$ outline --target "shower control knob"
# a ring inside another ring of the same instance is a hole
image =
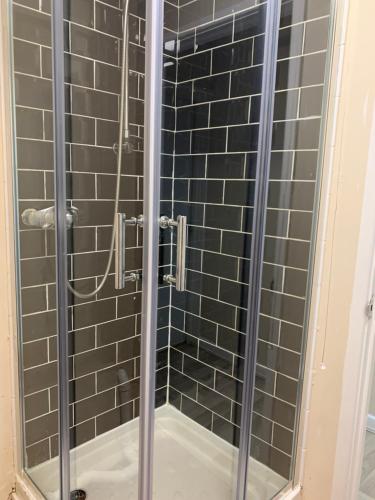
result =
[[[55,206],[44,209],[38,210],[32,208],[24,210],[24,211],[21,215],[22,223],[28,226],[37,227],[43,229],[53,229],[55,226]],[[69,207],[66,212],[66,227],[71,228],[76,220],[78,213],[78,209],[74,207]]]

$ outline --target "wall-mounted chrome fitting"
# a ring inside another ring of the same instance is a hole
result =
[[[28,226],[37,227],[43,229],[53,229],[55,226],[55,207],[53,206],[43,209],[37,210],[32,208],[28,209],[25,209],[21,215],[22,223]],[[76,221],[78,216],[78,209],[74,207],[69,207],[66,211],[66,228],[71,228]]]

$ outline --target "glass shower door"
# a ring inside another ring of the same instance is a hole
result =
[[[66,229],[67,244],[69,344],[70,414],[70,466],[71,490],[84,490],[89,498],[115,498],[136,499],[138,494],[138,463],[142,294],[143,206],[143,145],[145,46],[145,3],[141,0],[134,2],[90,2],[80,5],[73,1],[65,5],[65,86],[66,203],[73,216],[73,225]]]
[[[270,160],[266,207],[267,216],[263,245],[262,278],[257,349],[257,375],[253,392],[253,404],[250,451],[251,456],[277,473],[282,484],[293,478],[295,465],[307,337],[317,220],[319,201],[327,90],[330,66],[330,30],[333,20],[331,0],[323,0],[318,2],[289,0],[281,3],[280,26],[277,36],[277,52],[276,79],[273,95],[272,141],[270,147]]]
[[[54,2],[52,12],[50,2],[11,2],[13,17],[17,155],[15,174],[20,216],[19,236],[20,280],[20,311],[22,315],[21,371],[24,424],[25,469],[46,498],[108,498],[126,490],[126,498],[136,499],[138,490],[138,422],[140,390],[140,362],[142,243],[143,105],[145,4],[141,0],[122,7],[119,2]]]
[[[253,237],[253,218],[256,180],[267,5],[228,1],[219,2],[192,2],[174,7],[166,2],[164,20],[161,184],[160,213],[171,223],[161,231],[160,249],[171,260],[161,262],[157,341],[157,383],[162,399],[157,399],[155,417],[154,499],[204,499],[227,500],[236,498],[246,348],[246,313],[248,306],[250,260]],[[260,464],[254,468],[254,462],[248,467],[251,480],[250,489],[255,498],[272,498],[288,481]],[[168,356],[168,371],[163,367],[161,356]]]

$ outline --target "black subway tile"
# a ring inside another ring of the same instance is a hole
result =
[[[184,156],[175,156],[174,175],[175,178],[205,178],[205,169],[206,157],[203,155],[188,155]]]
[[[201,227],[190,226],[188,229],[188,246],[198,249],[212,251],[217,253],[220,249],[221,232],[217,230]]]
[[[279,474],[287,479],[289,479],[290,474],[291,460],[286,454],[273,447],[269,445],[263,441],[253,437],[251,444],[251,456],[268,467],[275,471]]]
[[[228,101],[222,101],[211,103],[210,114],[210,126],[212,127],[244,124],[249,122],[249,98],[244,98],[242,99],[232,99]]]
[[[178,65],[178,81],[181,82],[188,80],[204,77],[209,75],[211,71],[211,51],[207,52],[199,53],[185,57],[179,60]]]
[[[282,2],[281,17],[281,26],[286,26],[303,21],[328,15],[330,12],[330,3],[325,0],[306,0],[296,3],[292,0],[286,0]]]
[[[262,67],[252,67],[231,72],[231,97],[237,97],[255,94],[260,94],[262,85]]]
[[[248,285],[240,283],[233,281],[229,281],[221,279],[220,282],[220,290],[219,299],[223,301],[243,308],[247,308],[248,304]]]
[[[176,103],[178,107],[192,104],[193,96],[193,82],[187,82],[185,83],[180,83],[177,85],[176,92]],[[168,101],[171,101],[171,98],[169,97]]]
[[[233,43],[233,44],[224,46],[213,50],[212,61],[212,74],[221,73],[250,66],[252,63],[253,41],[252,39],[242,41]]]
[[[312,213],[306,212],[291,212],[290,215],[289,232],[288,237],[292,238],[304,240],[311,240],[312,222]]]
[[[258,342],[257,359],[258,363],[277,372],[296,379],[299,377],[300,357],[298,354],[292,352],[278,347],[272,344],[260,341]]]
[[[195,27],[199,23],[207,23],[213,19],[213,0],[197,0],[194,2],[192,2],[186,5],[181,5],[179,9],[179,32]]]
[[[202,317],[189,314],[186,314],[185,323],[185,328],[187,332],[194,336],[198,338],[202,338],[212,343],[216,343],[216,333],[217,327],[216,323],[211,322],[204,319]]]
[[[326,50],[328,45],[329,25],[329,18],[314,20],[306,24],[305,38],[304,47],[304,53],[315,52],[322,50]]]
[[[189,356],[184,356],[183,370],[184,374],[201,383],[209,387],[214,387],[214,369],[207,365]]]
[[[212,227],[221,229],[237,231],[241,229],[242,211],[240,207],[232,207],[224,205],[207,205],[205,211],[205,226]]]
[[[309,248],[309,242],[290,240],[276,238],[266,237],[265,241],[264,260],[266,262],[289,266],[295,268],[306,269],[308,268]]]
[[[190,181],[189,200],[193,202],[210,203],[221,203],[223,200],[223,181],[215,180],[194,180],[196,179]]]
[[[191,203],[183,203],[175,201],[174,206],[175,213],[179,215],[183,215],[187,217],[188,224],[197,225],[203,225],[203,216],[204,208],[201,204]]]
[[[40,76],[41,65],[40,60],[40,49],[38,45],[21,40],[15,39],[13,43],[13,51],[14,67],[15,71],[25,73],[31,75]]]
[[[75,423],[79,423],[93,417],[99,413],[102,413],[111,409],[115,407],[115,390],[111,388],[111,390],[101,393],[81,401],[75,404],[74,410],[75,418]]]
[[[119,47],[118,40],[115,38],[84,27],[73,24],[71,24],[71,52],[74,54],[80,55],[112,64],[118,64]]]
[[[230,256],[205,252],[203,256],[203,272],[216,276],[223,277],[228,279],[237,280],[238,263],[238,259]]]
[[[223,178],[225,179],[236,178],[243,178],[244,174],[245,160],[245,154],[212,154],[207,156],[207,178],[214,178],[219,179]]]
[[[201,128],[208,128],[208,122],[209,108],[208,104],[203,105],[184,107],[177,110],[177,130],[183,130]]]
[[[262,34],[265,30],[266,9],[267,5],[263,5],[238,14],[235,16],[234,31],[234,36],[235,40],[237,40],[256,36]]]
[[[198,385],[198,394],[197,399],[199,404],[200,403],[205,407],[219,415],[223,416],[225,418],[230,419],[231,413],[231,401],[227,398],[223,396],[219,393],[214,391],[199,384]]]
[[[207,429],[211,430],[212,420],[212,413],[206,409],[206,408],[189,398],[182,396],[181,407],[181,412],[187,416]]]
[[[222,251],[223,253],[240,257],[250,258],[251,244],[251,236],[243,233],[237,232],[230,232],[224,231],[222,241]]]
[[[217,347],[204,341],[199,341],[199,350],[198,359],[213,367],[216,369],[223,371],[231,375],[233,368],[233,355],[224,350]]]
[[[268,206],[271,208],[286,209],[297,210],[312,211],[314,203],[315,183],[305,182],[271,182],[269,183],[268,202]]]
[[[196,338],[192,336],[188,335],[181,331],[171,328],[170,335],[170,347],[184,354],[197,358],[198,354],[198,342]]]
[[[188,291],[182,292],[178,292],[173,288],[172,297],[172,305],[175,307],[194,314],[199,314],[199,309],[200,297],[196,294],[192,293]]]
[[[215,153],[224,152],[226,148],[226,142],[227,132],[226,128],[212,128],[214,129],[194,130],[192,133],[191,147],[191,151],[193,154],[208,153]]]
[[[210,24],[197,29],[196,38],[195,42],[197,51],[207,50],[208,49],[217,47],[232,42],[233,30],[233,18],[229,17]]]
[[[236,426],[227,420],[220,417],[216,415],[213,415],[213,426],[212,431],[230,444],[237,447],[239,446],[240,432],[240,428]]]
[[[17,38],[27,40],[39,44],[50,46],[51,44],[51,17],[43,13],[16,5],[13,5],[13,36]]]
[[[128,361],[137,357],[140,356],[140,337],[138,336],[119,342],[118,345],[118,361],[121,362]]]
[[[275,92],[274,111],[274,120],[285,120],[296,119],[297,117],[299,102],[299,90],[287,90],[289,91]]]
[[[276,379],[276,384],[275,395],[279,398],[283,400],[292,404],[296,404],[297,400],[298,382],[297,380],[294,380],[279,373],[278,372]]]
[[[318,53],[299,57],[279,61],[277,65],[276,84],[276,90],[281,90],[290,88],[294,88],[302,86],[320,85],[324,82],[326,54],[324,53]]]
[[[218,346],[230,351],[235,354],[244,357],[245,351],[246,336],[234,330],[229,329],[218,325],[218,335],[217,340]]]
[[[261,304],[261,313],[280,319],[296,324],[303,325],[305,308],[305,302],[303,299],[274,292],[265,290],[263,290]]]
[[[275,150],[289,150],[318,149],[320,136],[320,119],[310,119],[306,120],[297,120],[274,123],[273,128],[272,148]]]
[[[181,373],[173,368],[170,368],[170,386],[181,393],[194,398],[196,397],[197,386],[197,382],[193,380],[187,376]]]
[[[237,181],[229,180],[231,181],[226,181],[224,203],[234,205],[249,206],[254,206],[255,186],[255,181],[247,181],[245,180]]]
[[[287,268],[285,269],[285,273],[284,292],[288,294],[294,295],[300,297],[305,297],[307,289],[307,271]]]
[[[220,99],[226,99],[229,95],[229,73],[225,74],[217,75],[205,78],[197,79],[194,83],[193,97],[194,103],[198,103],[217,100]]]
[[[250,124],[252,125],[245,125],[239,126],[229,127],[228,132],[228,152],[236,152],[257,151],[258,147],[258,139],[259,129],[258,125]]]
[[[309,118],[314,117],[321,116],[322,112],[323,98],[323,86],[316,86],[314,87],[309,87],[301,89],[301,93],[299,113],[299,117],[304,118]]]
[[[195,30],[191,30],[178,35],[178,56],[181,57],[191,54],[195,53]]]
[[[278,46],[278,59],[282,59],[296,56],[301,55],[304,39],[304,26],[301,24],[297,25],[281,29],[280,29],[279,33]]]
[[[234,306],[228,305],[218,301],[202,297],[201,312],[202,316],[207,319],[229,327],[234,327],[236,311]]]
[[[218,279],[214,277],[210,276],[197,272],[191,271],[187,271],[187,288],[188,290],[198,294],[207,296],[217,298],[218,292]]]

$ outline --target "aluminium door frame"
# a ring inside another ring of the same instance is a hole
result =
[[[261,101],[259,127],[255,190],[249,280],[249,294],[247,310],[245,358],[240,435],[237,474],[237,483],[236,500],[246,500],[248,480],[247,480],[251,443],[252,412],[253,408],[257,350],[258,340],[264,246],[268,193],[272,140],[276,75],[281,5],[281,0],[268,0],[265,27],[265,34]]]
[[[152,500],[153,480],[154,436],[156,360],[156,342],[158,287],[159,227],[160,195],[161,122],[162,114],[163,35],[164,0],[146,0],[146,43],[144,132],[145,136],[144,147],[144,214],[143,237],[143,274],[141,361],[140,409],[139,460],[139,500]]]
[[[52,25],[53,105],[54,145],[54,172],[55,206],[56,282],[56,300],[58,347],[58,394],[59,416],[59,458],[60,496],[61,500],[70,500],[70,428],[69,405],[69,370],[68,347],[68,323],[67,268],[66,193],[65,110],[65,96],[64,31],[64,9],[62,0],[55,0],[52,4]]]

